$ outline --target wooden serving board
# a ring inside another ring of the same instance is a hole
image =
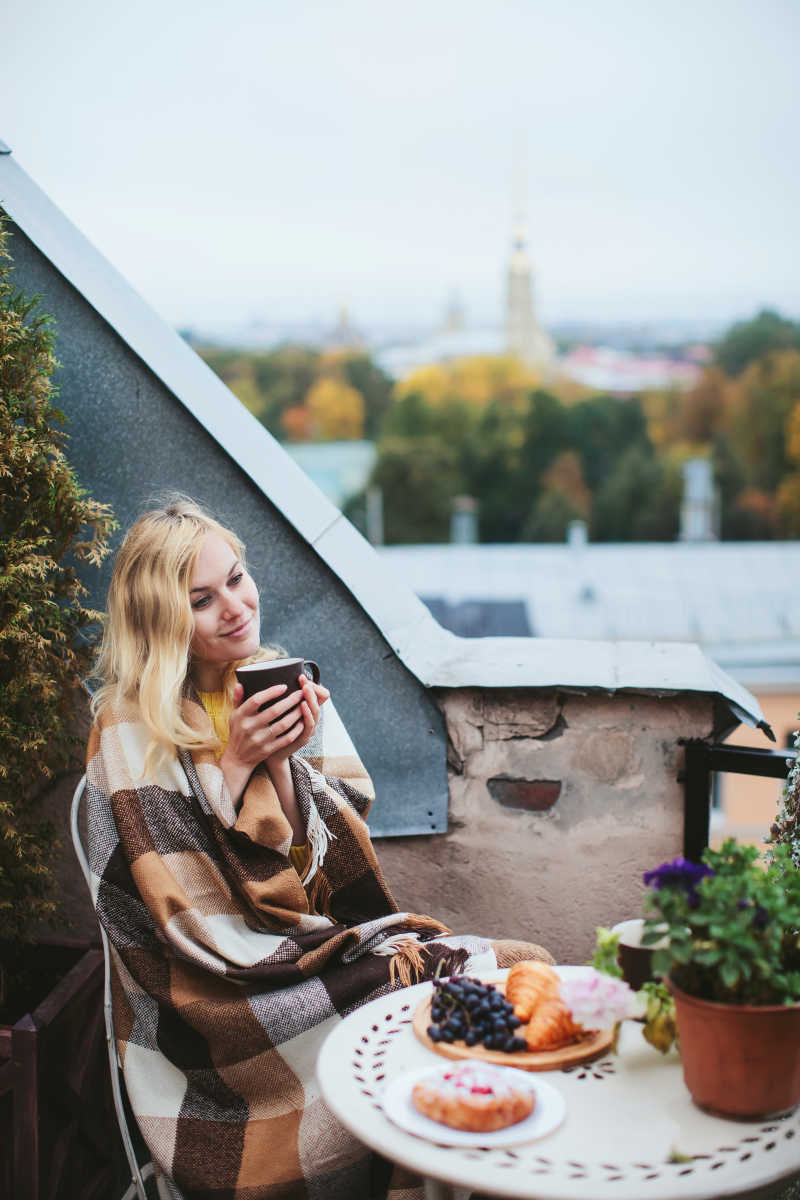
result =
[[[513,1053],[487,1049],[479,1044],[469,1048],[462,1040],[451,1043],[432,1041],[426,1031],[432,1022],[431,1011],[434,996],[430,995],[418,1004],[413,1017],[413,1029],[419,1040],[433,1052],[450,1059],[474,1059],[495,1064],[531,1071],[549,1071],[591,1060],[603,1054],[613,1043],[614,1029],[589,1032],[577,1041],[559,1049],[542,1051],[520,1051]],[[503,982],[494,982],[494,986],[499,992],[504,993]]]

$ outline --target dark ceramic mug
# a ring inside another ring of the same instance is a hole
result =
[[[644,925],[644,919],[638,918],[618,923],[612,927],[612,933],[618,934],[619,938],[617,959],[623,973],[624,980],[637,992],[644,983],[654,979],[652,968],[652,957],[654,949],[664,945],[663,941],[645,947],[641,943]]]
[[[263,661],[238,667],[235,672],[237,679],[243,686],[245,700],[256,693],[281,684],[285,684],[288,690],[260,707],[259,712],[272,705],[297,688],[299,675],[304,674],[315,683],[320,682],[320,671],[315,661],[298,658],[283,658]]]

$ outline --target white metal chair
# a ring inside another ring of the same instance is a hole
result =
[[[131,1174],[131,1182],[121,1200],[149,1200],[144,1180],[154,1177],[154,1167],[152,1161],[140,1166],[129,1127],[124,1098],[124,1080],[115,1037],[111,1000],[110,952],[108,939],[103,926],[99,923],[104,959],[104,1018],[112,1091],[119,1128]],[[74,849],[93,900],[90,868],[81,833],[81,810],[87,780],[83,775],[75,790],[71,807],[71,831]]]

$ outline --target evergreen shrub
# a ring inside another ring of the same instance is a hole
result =
[[[52,864],[56,841],[52,825],[36,816],[36,799],[56,772],[78,763],[74,725],[77,694],[91,657],[91,630],[101,615],[83,605],[86,592],[75,571],[79,561],[99,565],[108,551],[108,536],[116,524],[109,506],[95,502],[80,485],[65,456],[64,414],[54,406],[54,334],[51,319],[38,311],[39,297],[25,298],[11,283],[12,266],[7,232],[0,213],[0,940],[18,944],[30,936],[32,926],[54,913]]]

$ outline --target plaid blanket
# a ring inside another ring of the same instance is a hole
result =
[[[294,785],[308,834],[309,863],[301,880],[288,857],[292,833],[265,768],[255,770],[238,809],[232,802],[213,752],[181,755],[143,776],[148,734],[134,707],[101,717],[91,731],[87,757],[88,843],[96,911],[111,941],[114,1020],[131,1105],[168,1195],[185,1200],[364,1200],[387,1192],[374,1157],[336,1122],[321,1099],[315,1079],[315,1059],[326,1033],[349,1011],[379,995],[442,970],[478,971],[504,964],[490,941],[475,936],[453,936],[433,918],[399,912],[381,873],[364,819],[374,795],[370,781],[331,702],[327,703],[312,742],[290,760]],[[196,729],[210,721],[195,694],[186,694],[183,713]],[[410,1200],[419,1181],[395,1175],[388,1194]]]

